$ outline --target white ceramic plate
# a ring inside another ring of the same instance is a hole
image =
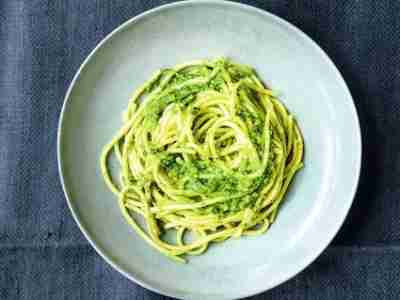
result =
[[[221,1],[186,1],[157,8],[132,19],[115,30],[100,43],[87,58],[76,75],[67,93],[60,121],[58,147],[60,174],[65,194],[73,215],[84,234],[104,259],[127,277],[143,286],[166,295],[188,299],[228,299],[244,297],[265,291],[287,280],[302,270],[316,258],[330,242],[342,224],[353,200],[360,171],[361,147],[359,124],[351,96],[340,74],[324,52],[302,32],[283,20],[266,12],[245,5]],[[127,105],[129,94],[157,69],[198,58],[212,58],[218,56],[227,56],[237,61],[254,66],[266,83],[282,93],[281,99],[296,117],[303,132],[306,145],[305,168],[297,175],[275,223],[264,236],[234,240],[212,247],[202,256],[190,258],[190,263],[186,265],[177,264],[151,248],[133,232],[121,216],[116,200],[103,183],[99,168],[99,152],[121,125],[121,113]]]

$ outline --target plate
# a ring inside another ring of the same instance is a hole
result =
[[[245,297],[270,289],[287,280],[305,268],[326,248],[342,224],[352,203],[359,177],[361,158],[361,142],[359,124],[352,98],[339,72],[327,56],[310,38],[287,22],[271,14],[249,6],[225,1],[185,1],[159,7],[133,18],[109,34],[88,56],[76,74],[67,93],[59,122],[58,152],[61,181],[72,214],[86,237],[101,256],[116,269],[130,279],[147,288],[169,296],[187,299],[229,299]],[[236,239],[211,247],[204,255],[190,258],[190,262],[184,265],[171,261],[146,244],[125,222],[119,210],[117,201],[104,184],[99,170],[99,157],[101,150],[121,125],[121,115],[133,90],[144,82],[155,70],[194,59],[219,57],[225,56],[254,67],[267,84],[280,92],[280,98],[296,117],[304,135],[306,148],[305,167],[296,177],[271,229],[262,236]]]

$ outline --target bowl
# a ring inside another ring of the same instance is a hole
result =
[[[61,113],[58,135],[59,171],[64,192],[73,216],[88,240],[101,256],[117,270],[133,281],[147,288],[165,295],[186,299],[233,299],[253,295],[272,288],[294,276],[312,262],[326,248],[344,221],[355,194],[360,171],[361,155],[361,144],[359,124],[352,98],[341,75],[326,54],[306,35],[289,23],[271,14],[249,6],[225,1],[184,1],[156,8],[131,19],[109,34],[91,53],[82,64],[69,87]],[[280,92],[280,98],[297,119],[304,136],[306,149],[305,168],[297,174],[275,222],[267,233],[261,236],[235,239],[213,246],[203,255],[191,258],[187,265],[177,263],[160,254],[141,239],[124,220],[119,210],[117,201],[103,182],[99,167],[100,151],[121,125],[121,113],[126,108],[130,94],[156,70],[194,59],[219,57],[223,56],[253,66],[267,85]]]

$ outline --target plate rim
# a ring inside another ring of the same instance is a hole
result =
[[[75,222],[89,243],[102,258],[111,266],[129,280],[149,290],[166,296],[178,298],[182,296],[178,290],[174,293],[173,289],[166,289],[162,287],[154,287],[149,283],[137,278],[115,262],[97,243],[91,236],[91,235],[76,211],[71,197],[65,183],[62,153],[62,144],[64,120],[65,111],[75,85],[86,66],[99,49],[103,47],[114,35],[143,18],[147,17],[164,10],[178,8],[182,6],[188,6],[205,4],[222,6],[223,5],[234,7],[269,18],[293,32],[300,37],[316,50],[320,53],[322,59],[331,67],[339,81],[341,87],[351,101],[349,103],[350,112],[355,122],[355,132],[356,139],[352,149],[357,151],[355,164],[356,170],[353,179],[349,200],[345,202],[344,213],[338,217],[336,228],[330,232],[329,236],[312,251],[312,255],[303,258],[294,271],[288,272],[281,278],[263,286],[254,288],[252,292],[248,293],[242,293],[233,299],[240,299],[246,297],[254,296],[274,288],[296,276],[316,260],[329,245],[337,234],[344,222],[354,201],[358,187],[361,173],[362,151],[362,139],[360,122],[354,100],[348,87],[341,73],[325,51],[310,37],[299,28],[282,18],[272,13],[257,7],[232,1],[208,0],[185,0],[162,5],[153,8],[136,15],[120,24],[103,38],[97,44],[86,57],[79,67],[70,83],[64,98],[59,117],[57,132],[57,153],[58,173],[65,198],[69,209]],[[215,296],[214,295],[201,295],[201,297]]]

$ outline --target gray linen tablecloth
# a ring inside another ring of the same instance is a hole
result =
[[[88,244],[74,222],[68,209],[59,183],[56,158],[56,129],[63,98],[71,79],[86,56],[104,36],[121,23],[146,10],[172,1],[120,0],[0,0],[0,299],[143,299],[154,300],[167,298],[148,291],[127,280],[103,261]],[[362,175],[358,193],[346,223],[332,244],[310,267],[290,281],[253,299],[399,299],[400,289],[400,80],[400,1],[324,0],[305,1],[283,0],[253,0],[244,2],[269,11],[291,22],[307,33],[328,53],[344,76],[354,97],[361,122],[364,149]]]

